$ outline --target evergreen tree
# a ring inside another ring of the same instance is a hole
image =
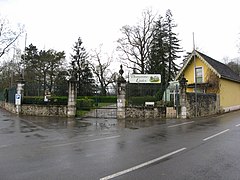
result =
[[[174,61],[181,57],[176,54],[182,52],[182,50],[179,43],[181,41],[177,38],[177,34],[173,32],[173,28],[177,27],[177,26],[173,21],[172,14],[170,10],[167,10],[166,15],[165,21],[166,25],[167,33],[167,51],[168,69],[168,73],[167,82],[171,81],[176,75],[179,70],[179,67]]]
[[[24,91],[27,96],[36,95],[40,95],[40,86],[38,82],[37,81],[37,74],[35,69],[37,65],[37,61],[39,58],[39,52],[37,48],[37,47],[32,44],[30,44],[25,50],[25,58],[23,54],[22,56],[21,63],[23,65],[24,69],[24,78],[26,82],[25,87],[25,91]]]
[[[153,40],[150,52],[150,57],[148,63],[148,68],[147,72],[150,74],[161,74],[161,86],[159,94],[159,98],[161,99],[166,87],[166,83],[167,65],[168,67],[167,60],[167,35],[165,23],[162,17],[160,15],[158,19],[155,23],[154,27],[154,31]]]
[[[178,37],[177,39],[177,34],[173,32],[173,28],[177,27],[176,26],[173,22],[172,15],[170,10],[166,11],[166,15],[165,19],[162,17],[160,15],[157,21],[155,21],[154,28],[154,32],[153,39],[150,52],[150,57],[148,63],[148,68],[147,72],[153,74],[161,74],[161,87],[158,95],[161,100],[163,95],[163,94],[168,85],[169,81],[171,81],[176,75],[179,69],[178,65],[175,62],[176,59],[179,58],[178,53],[182,52],[180,47]]]
[[[68,74],[67,70],[63,69],[61,70],[57,73],[57,75],[55,80],[55,84],[54,88],[55,87],[54,91],[55,95],[60,96],[66,96],[68,95],[67,90],[68,92],[68,84],[66,78],[68,75]]]
[[[70,71],[75,72],[78,82],[78,95],[90,95],[94,94],[95,88],[95,82],[93,78],[93,74],[89,66],[88,57],[88,55],[84,47],[83,48],[83,43],[80,37],[79,37],[77,42],[75,42],[73,49],[73,53],[71,56],[72,60],[71,65],[72,66]]]
[[[62,68],[63,60],[65,57],[65,53],[63,52],[55,52],[57,51],[51,49],[46,51],[42,50],[38,51],[37,47],[31,44],[26,48],[25,57],[22,55],[21,65],[22,64],[24,68],[24,77],[26,81],[26,86],[25,84],[26,90],[26,95],[44,95],[47,89],[50,93],[54,93],[54,86],[56,85],[55,80],[59,70]]]

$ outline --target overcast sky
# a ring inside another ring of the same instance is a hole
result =
[[[152,8],[152,10],[164,16],[167,9],[172,10],[173,18],[178,25],[175,30],[179,35],[183,49],[187,51],[191,51],[193,47],[192,33],[194,32],[196,46],[199,50],[217,60],[221,60],[226,56],[233,58],[240,56],[237,46],[240,30],[240,25],[239,16],[240,18],[239,3],[237,0],[221,0],[217,1],[203,0],[199,1],[193,0],[0,0],[0,11],[1,15],[8,18],[12,22],[17,22],[25,25],[27,36],[27,45],[32,43],[40,49],[54,49],[58,51],[65,51],[68,57],[74,43],[78,37],[82,38],[84,45],[87,50],[98,48],[99,44],[103,44],[104,50],[110,54],[116,48],[116,40],[121,37],[120,28],[125,25],[135,25],[141,17],[142,11],[147,8]],[[19,41],[23,48],[24,41],[24,37]]]

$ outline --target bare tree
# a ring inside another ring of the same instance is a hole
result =
[[[99,49],[100,50],[93,50],[91,54],[91,62],[89,62],[90,66],[98,81],[100,85],[101,91],[101,95],[107,95],[107,88],[109,84],[113,83],[114,79],[114,74],[111,72],[110,67],[110,66],[112,62],[112,57],[103,57],[103,55],[101,49],[101,45]],[[103,60],[106,59],[105,61]]]
[[[1,17],[0,18],[0,57],[1,57],[6,53],[7,53],[12,45],[13,45],[23,32],[23,26],[19,25],[17,30],[13,30],[13,27],[12,29],[8,20]]]
[[[134,26],[128,26],[128,25],[121,27],[121,31],[123,35],[124,36],[117,41],[119,45],[117,49],[119,51],[122,53],[120,57],[123,62],[123,64],[129,68],[133,69],[133,70],[141,73],[145,73],[146,69],[146,61],[148,60],[150,51],[150,47],[152,43],[154,30],[153,31],[154,20],[155,16],[153,15],[151,10],[147,10],[143,11],[142,16],[142,21],[140,21],[138,25]]]
[[[219,86],[220,88],[219,77],[211,70],[209,68],[207,74],[206,79],[206,83],[207,81],[209,88],[208,86],[207,92],[210,93],[219,93]]]

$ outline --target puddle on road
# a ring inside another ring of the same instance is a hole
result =
[[[9,128],[3,128],[1,129],[0,130],[0,134],[11,134],[15,132],[15,131]]]
[[[14,121],[10,119],[5,119],[1,120],[2,122],[0,128],[0,134],[11,134],[15,132],[14,123]]]
[[[21,133],[31,133],[39,130],[40,127],[47,129],[58,129],[62,130],[67,129],[77,131],[85,132],[83,131],[88,130],[102,130],[122,128],[126,128],[134,130],[136,129],[143,128],[166,123],[166,119],[162,119],[158,120],[154,119],[133,119],[119,120],[108,118],[110,119],[100,118],[73,118],[51,117],[43,117],[29,116],[25,116],[19,117],[23,120],[17,119],[6,118],[7,114],[5,117],[0,120],[4,126],[1,126],[0,133],[12,133],[18,130]]]
[[[158,119],[160,120],[152,119],[127,119],[125,120],[120,120],[118,121],[118,125],[123,128],[133,129],[133,130],[141,128],[150,127],[155,125],[166,124],[166,119]]]
[[[37,125],[38,126],[42,127],[46,129],[58,129],[75,128],[85,128],[92,125],[92,123],[87,121],[80,120],[68,118],[54,117],[39,117],[31,116],[27,116],[22,118],[26,119],[25,120],[33,123]]]
[[[147,119],[149,120],[143,119],[119,120],[115,119],[95,118],[73,118],[49,117],[41,117],[27,116],[29,117],[24,117],[24,119],[44,128],[49,129],[71,129],[77,131],[82,131],[90,129],[97,130],[97,129],[102,130],[115,128],[124,128],[133,129],[133,130],[146,127],[150,127],[156,125],[162,124],[166,124],[166,119],[162,119],[158,120],[154,119]]]
[[[41,132],[44,129],[52,129],[69,138],[75,137],[81,135],[89,135],[89,132],[93,132],[97,134],[100,133],[104,133],[115,132],[121,129],[127,129],[134,130],[138,129],[166,123],[166,120],[141,120],[137,119],[131,120],[117,121],[116,119],[94,118],[72,118],[50,117],[46,117],[24,116],[20,116],[20,118],[14,118],[4,117],[0,119],[0,134],[6,134],[19,133],[23,134],[27,138],[33,139],[37,138],[44,139],[46,134]]]
[[[33,132],[38,130],[40,129],[36,126],[31,124],[32,123],[27,122],[17,119],[2,119],[0,123],[1,123],[0,128],[0,134],[11,134],[16,132],[25,133]]]
[[[24,137],[29,138],[34,138],[41,139],[45,139],[49,136],[40,135],[42,134],[34,133],[36,134],[29,134]]]

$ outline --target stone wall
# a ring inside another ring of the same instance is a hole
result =
[[[8,111],[13,112],[11,113],[16,113],[16,108],[15,104],[11,103],[8,103],[4,101],[0,101],[0,106]]]
[[[67,106],[61,105],[29,105],[23,104],[22,106],[21,104],[21,109],[20,114],[24,115],[41,116],[54,116],[63,117],[67,117]],[[0,101],[0,107],[1,107],[13,113],[16,113],[16,108],[15,104],[9,103],[2,101]]]
[[[45,105],[47,106],[41,105],[27,105],[23,104],[21,107],[21,114],[24,115],[42,116],[51,116],[66,117],[67,115],[67,106],[61,105]]]
[[[128,119],[133,118],[133,119],[137,118],[144,119],[152,119],[165,118],[166,115],[166,111],[165,107],[157,107],[159,108],[155,107],[130,107],[126,108],[126,118]]]
[[[197,96],[197,110],[196,112],[195,97],[195,93],[186,93],[186,108],[187,116],[188,118],[195,117],[197,111],[197,116],[206,116],[216,114],[219,112],[220,108],[219,98],[218,95],[214,94],[206,94],[198,93]]]

